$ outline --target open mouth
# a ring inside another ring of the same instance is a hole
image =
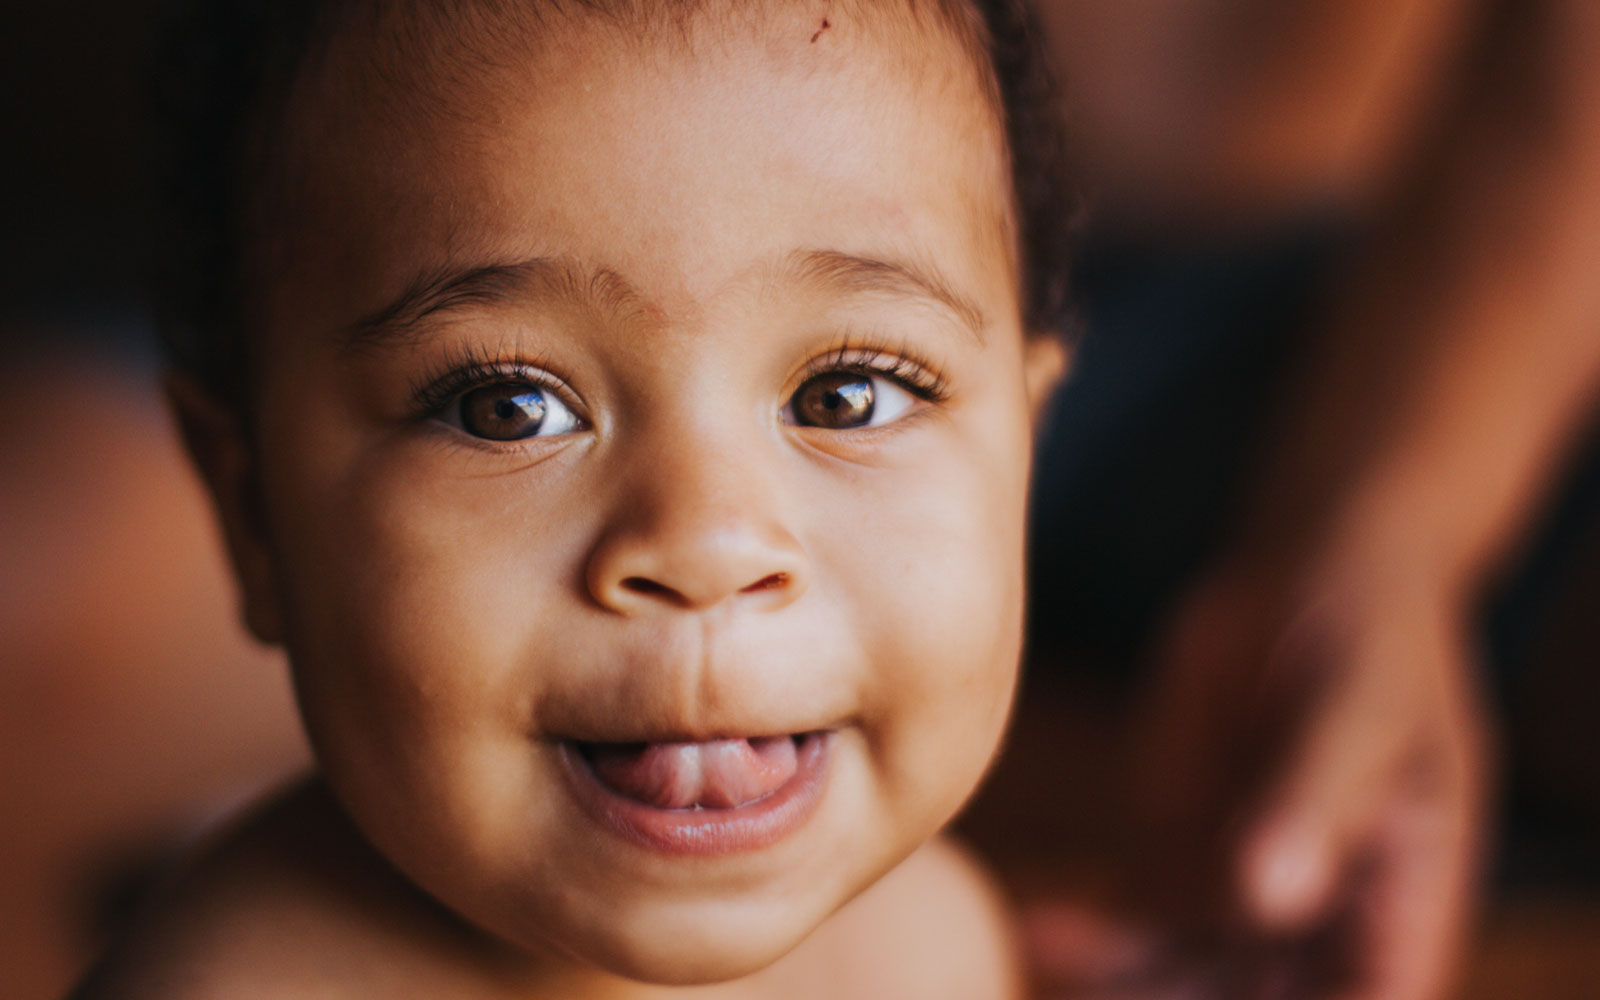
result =
[[[721,739],[698,742],[608,743],[581,741],[563,741],[562,754],[578,802],[605,824],[635,842],[674,853],[713,854],[750,850],[771,844],[802,824],[817,804],[827,767],[831,733],[812,732],[777,736]]]

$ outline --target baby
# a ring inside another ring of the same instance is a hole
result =
[[[82,988],[82,997],[989,997],[1017,992],[1003,919],[983,875],[937,836],[986,771],[1008,717],[1022,640],[1024,517],[1033,413],[1061,371],[1061,208],[1048,88],[1015,4],[941,1],[351,0],[273,4],[257,27],[242,116],[211,252],[170,388],[188,443],[219,510],[252,631],[286,648],[319,773],[222,836]]]

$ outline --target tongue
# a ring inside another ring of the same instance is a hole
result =
[[[721,740],[698,743],[590,744],[584,749],[599,780],[618,793],[657,808],[684,809],[692,807],[733,808],[759,800],[777,790],[793,776],[798,766],[795,740],[785,737]]]

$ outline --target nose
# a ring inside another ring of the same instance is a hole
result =
[[[588,559],[586,583],[596,603],[609,610],[630,616],[665,609],[706,610],[727,602],[743,602],[754,608],[774,610],[795,601],[807,587],[809,565],[803,548],[785,522],[779,490],[764,478],[757,465],[701,439],[698,446],[654,451],[631,487],[620,492],[611,515]]]

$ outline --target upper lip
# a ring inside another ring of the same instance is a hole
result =
[[[547,737],[558,742],[605,744],[698,743],[743,739],[752,740],[799,736],[829,731],[838,727],[834,725],[802,725],[792,729],[774,729],[765,727],[735,730],[694,730],[686,728],[665,729],[631,729],[605,733],[550,733]]]
[[[571,626],[572,653],[542,652],[541,656],[562,656],[568,669],[541,679],[526,704],[528,732],[540,740],[606,743],[699,743],[714,740],[794,735],[848,727],[860,708],[861,661],[866,652],[849,639],[827,631],[813,636],[796,624],[776,625],[752,615],[735,615],[712,626],[691,616],[662,616],[626,623],[603,622],[606,632],[590,634],[590,619],[580,616]]]

